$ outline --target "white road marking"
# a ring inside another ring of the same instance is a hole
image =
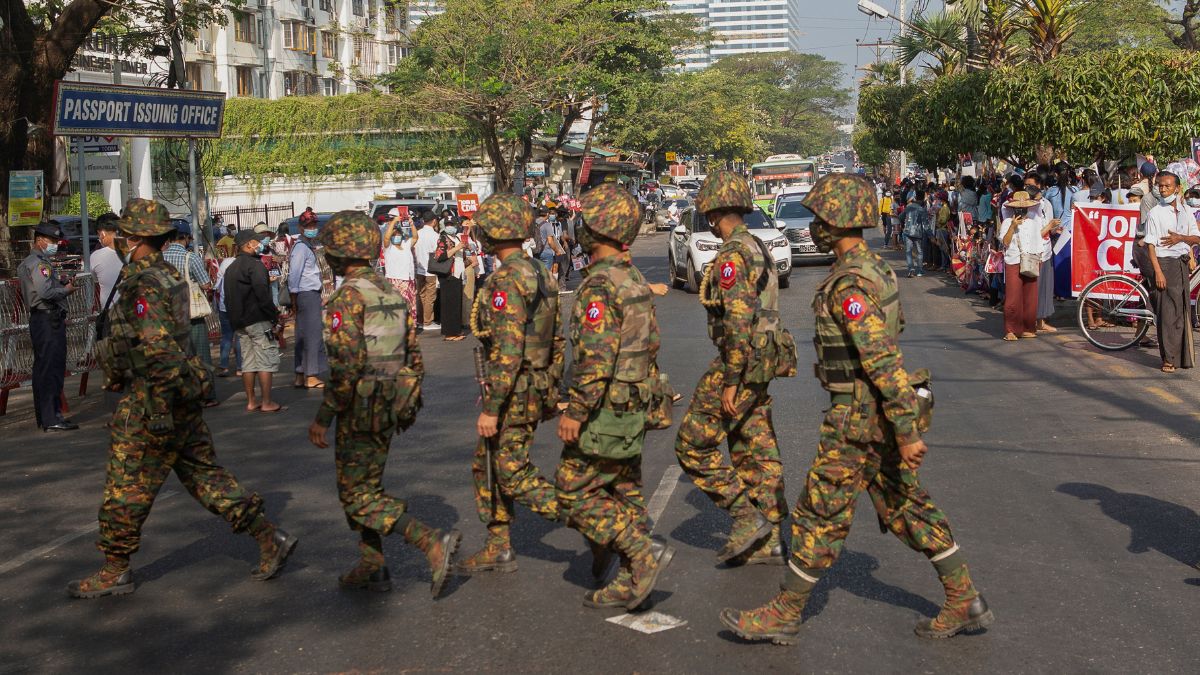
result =
[[[648,503],[648,515],[652,523],[651,534],[668,503],[678,485],[682,470],[676,463],[666,469],[659,484]]]
[[[647,634],[660,632],[687,625],[688,621],[655,611],[650,611],[636,614],[623,614],[607,618],[606,621]]]
[[[48,555],[56,549],[77,539],[81,538],[97,531],[99,525],[95,522],[91,522],[53,540],[44,545],[24,553],[0,564],[0,576],[17,569],[25,564]],[[159,495],[157,502],[179,493],[175,491],[166,491]]]

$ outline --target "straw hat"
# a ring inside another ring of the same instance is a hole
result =
[[[1012,195],[1012,197],[1009,201],[1005,203],[1005,206],[1013,208],[1029,208],[1038,205],[1040,202],[1031,198],[1027,192],[1023,191],[1018,191]]]

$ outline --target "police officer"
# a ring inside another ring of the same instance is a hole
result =
[[[457,530],[441,531],[418,521],[407,512],[407,503],[384,492],[382,480],[392,435],[411,425],[421,404],[420,386],[424,371],[416,333],[405,298],[372,268],[381,248],[380,228],[364,213],[348,210],[333,214],[319,235],[327,261],[343,282],[326,304],[325,341],[331,372],[322,403],[309,430],[310,441],[319,448],[327,448],[327,430],[336,417],[335,458],[339,498],[350,527],[360,533],[360,561],[339,579],[341,587],[387,592],[393,587],[382,549],[382,537],[398,530],[406,541],[425,553],[432,572],[431,593],[436,599],[448,576],[452,555],[462,537]]]
[[[701,302],[708,312],[709,335],[720,352],[699,381],[677,436],[675,451],[681,467],[718,506],[728,510],[734,521],[727,541],[717,559],[735,564],[783,564],[779,525],[785,513],[783,474],[772,418],[768,385],[774,377],[794,375],[795,347],[791,336],[781,327],[778,306],[778,280],[773,261],[763,244],[749,232],[742,217],[755,209],[747,180],[729,170],[709,174],[696,197],[697,213],[724,242],[702,283]],[[729,460],[722,455],[719,446],[728,439]]]
[[[260,546],[260,557],[251,577],[262,581],[272,578],[280,570],[298,541],[268,521],[261,497],[244,491],[232,474],[217,463],[210,433],[202,418],[202,402],[212,387],[211,377],[197,357],[189,354],[189,289],[180,275],[163,257],[160,249],[175,233],[165,208],[153,200],[133,199],[126,205],[119,227],[128,240],[129,262],[122,271],[119,298],[111,305],[109,336],[97,344],[98,359],[105,372],[105,390],[123,393],[109,426],[111,436],[105,492],[99,515],[99,547],[107,559],[101,569],[87,578],[69,583],[68,594],[81,599],[132,593],[134,589],[129,557],[139,549],[140,530],[165,479],[173,470],[187,491],[208,510],[224,518],[236,532],[252,534]]]
[[[646,428],[666,428],[671,420],[660,412],[670,405],[669,389],[657,369],[659,337],[651,291],[627,252],[639,230],[639,206],[633,196],[615,184],[605,184],[588,192],[582,199],[583,222],[576,235],[593,260],[577,293],[570,331],[573,361],[568,405],[559,422],[558,435],[565,445],[556,476],[557,498],[571,525],[597,546],[614,549],[621,557],[621,569],[609,585],[585,595],[585,606],[636,609],[649,597],[658,577],[674,556],[674,549],[651,541],[644,499],[641,492],[641,455]]]
[[[63,284],[51,258],[58,252],[58,242],[62,236],[57,224],[43,222],[36,226],[31,251],[18,268],[18,277],[29,314],[29,326],[34,357],[32,386],[37,424],[44,431],[62,431],[78,429],[78,425],[62,417],[60,395],[64,385],[66,365],[66,298],[78,289],[71,281]]]
[[[791,553],[780,592],[767,604],[751,611],[722,610],[721,621],[741,637],[791,644],[799,632],[803,607],[816,582],[835,563],[851,525],[856,501],[865,487],[882,524],[911,548],[929,557],[945,589],[946,601],[936,618],[921,621],[914,630],[921,637],[945,638],[990,624],[994,616],[971,580],[965,560],[952,535],[946,516],[936,507],[920,484],[917,471],[927,450],[920,434],[927,429],[933,404],[926,371],[906,372],[897,341],[904,324],[895,277],[890,267],[864,244],[863,229],[877,225],[877,200],[872,185],[859,175],[831,174],[819,180],[803,202],[816,216],[811,227],[814,242],[822,252],[836,251],[837,261],[816,291],[813,307],[816,323],[817,376],[831,395],[831,405],[822,424],[820,443],[802,495],[792,511]]]
[[[533,234],[533,210],[523,199],[511,194],[494,194],[482,203],[475,217],[484,250],[502,262],[498,270],[490,275],[476,298],[471,315],[471,332],[482,341],[485,360],[483,409],[476,422],[480,439],[472,464],[476,509],[489,534],[483,548],[456,566],[458,573],[469,574],[491,570],[510,573],[518,568],[508,529],[515,514],[514,500],[549,520],[557,521],[561,515],[553,486],[530,461],[529,452],[538,423],[556,415],[555,407],[563,366],[563,340],[559,335],[558,283],[542,263],[523,254],[522,242]],[[488,483],[488,476],[494,476],[494,486]]]

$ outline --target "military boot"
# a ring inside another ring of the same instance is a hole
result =
[[[342,588],[386,592],[392,590],[392,583],[390,579],[390,571],[387,567],[382,550],[382,538],[377,532],[369,531],[364,531],[359,545],[360,551],[360,558],[356,565],[348,572],[339,577],[339,583]]]
[[[454,568],[457,573],[469,576],[476,573],[487,571],[496,571],[505,573],[516,572],[518,565],[510,541],[508,524],[488,525],[489,534],[484,547],[465,560],[457,563]]]
[[[435,599],[439,596],[449,575],[453,555],[461,540],[461,535],[457,530],[443,531],[431,528],[406,514],[396,524],[402,525],[402,533],[405,540],[425,553],[431,569],[431,594]]]
[[[591,551],[592,556],[591,573],[595,580],[600,581],[605,577],[616,556],[609,545],[602,545],[594,542],[585,535],[584,538]]]
[[[83,579],[70,582],[67,588],[69,595],[76,598],[91,599],[111,595],[122,595],[132,593],[135,589],[128,557],[108,555],[104,564],[99,570],[90,576]]]
[[[671,561],[675,553],[674,548],[668,545],[658,547],[641,526],[631,525],[620,532],[611,544],[629,563],[631,578],[631,596],[625,604],[626,609],[632,611],[640,607],[651,594],[659,576]]]
[[[249,530],[259,544],[260,550],[260,558],[256,567],[252,569],[251,575],[254,579],[262,581],[268,580],[276,576],[283,567],[298,543],[298,538],[290,535],[267,520],[261,513],[252,524]]]
[[[965,560],[957,552],[943,560],[933,562],[945,590],[946,600],[939,613],[934,619],[924,619],[915,626],[914,631],[918,636],[928,638],[949,638],[963,631],[981,629],[991,624],[994,620],[994,616],[983,596],[976,590],[971,580]]]
[[[719,561],[725,562],[744,553],[771,533],[772,525],[744,493],[734,501],[729,510],[734,519],[727,542],[717,555]]]
[[[586,593],[583,602],[584,606],[592,608],[624,608],[633,597],[632,571],[630,565],[627,561],[623,560],[621,566],[616,577],[607,585],[603,588]]]
[[[722,623],[740,637],[747,640],[769,640],[778,645],[793,645],[800,631],[802,620],[802,612],[815,583],[802,578],[788,570],[780,592],[763,606],[752,610],[744,611],[726,608],[721,611],[720,616]]]
[[[785,564],[783,549],[780,536],[780,525],[776,524],[772,527],[770,535],[749,551],[728,561],[729,566],[756,565],[777,565],[781,566]]]

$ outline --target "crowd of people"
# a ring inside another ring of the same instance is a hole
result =
[[[1014,170],[1006,175],[964,176],[955,184],[907,177],[894,186],[880,184],[880,214],[887,246],[904,251],[908,278],[939,271],[955,278],[966,292],[984,295],[993,309],[1003,309],[1003,340],[1013,342],[1059,331],[1051,322],[1058,304],[1070,295],[1070,265],[1054,265],[1055,242],[1072,228],[1074,204],[1140,204],[1133,259],[1151,296],[1158,331],[1140,346],[1159,349],[1164,373],[1194,366],[1192,331],[1200,328],[1188,295],[1189,273],[1196,268],[1197,222],[1200,218],[1200,166],[1189,160],[1173,163],[1162,171],[1149,159],[1127,162],[1110,175],[1101,176],[1094,167],[1076,168],[1065,162]],[[1086,314],[1089,329],[1112,326],[1091,310]]]

